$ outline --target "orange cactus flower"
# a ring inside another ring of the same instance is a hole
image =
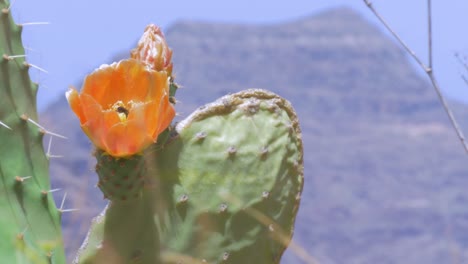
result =
[[[172,57],[172,51],[169,47],[161,30],[159,27],[153,24],[149,24],[145,29],[144,33],[140,39],[136,48],[131,51],[131,58],[137,59],[146,63],[152,68],[157,71],[166,71],[171,77],[173,64],[171,59]]]
[[[156,141],[159,134],[165,130],[170,124],[175,115],[175,111],[169,100],[169,78],[166,71],[155,71],[149,68],[144,62],[133,59],[129,59],[108,65],[104,65],[86,77],[80,94],[73,87],[65,94],[72,109],[79,119],[82,129],[96,147],[115,157],[124,157],[137,154]]]

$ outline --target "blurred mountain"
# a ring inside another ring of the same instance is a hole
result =
[[[451,263],[468,263],[468,171],[467,160],[453,130],[450,126],[433,90],[426,80],[416,72],[403,51],[389,38],[351,9],[334,9],[317,15],[282,24],[256,26],[194,22],[180,22],[168,29],[166,36],[173,49],[176,79],[184,88],[177,93],[179,121],[196,108],[225,94],[248,88],[263,88],[271,90],[290,100],[295,107],[301,120],[305,150],[305,187],[296,226],[294,241],[322,264]],[[94,187],[97,178],[94,174],[90,143],[80,130],[77,120],[64,99],[53,104],[43,113],[42,120],[51,129],[67,136],[67,141],[53,140],[52,154],[65,155],[62,159],[53,160],[51,165],[54,187],[61,187],[68,191],[67,207],[80,208],[79,212],[64,216],[65,235],[70,255],[75,252],[88,228],[91,217],[98,214],[105,204],[99,190]],[[302,263],[292,248],[287,251],[282,263]],[[468,120],[468,108],[463,105],[454,104],[458,116]]]

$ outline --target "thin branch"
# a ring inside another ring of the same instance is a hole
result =
[[[465,139],[464,135],[457,122],[453,114],[441,92],[440,87],[437,81],[433,72],[432,57],[433,52],[432,49],[432,15],[431,0],[427,0],[428,10],[428,42],[429,64],[427,65],[421,61],[421,60],[415,53],[401,38],[390,26],[386,21],[377,11],[373,6],[371,0],[363,0],[367,6],[383,25],[421,67],[425,71],[429,78],[445,111],[449,118],[451,123],[457,134],[457,135],[463,146],[466,154],[468,154],[468,145]]]
[[[400,37],[389,25],[386,21],[376,10],[373,6],[372,2],[368,0],[363,0],[368,7],[384,26],[392,35],[403,47],[412,57],[427,73],[427,68],[426,66],[419,58],[412,49],[409,48],[409,47]]]

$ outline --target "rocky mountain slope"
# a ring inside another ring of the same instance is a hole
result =
[[[295,107],[301,120],[305,150],[305,188],[297,222],[294,241],[322,264],[459,263],[468,263],[468,161],[446,118],[433,90],[408,62],[404,52],[392,41],[351,9],[335,9],[313,16],[282,24],[257,26],[191,22],[180,22],[169,28],[166,35],[174,51],[174,62],[177,81],[184,87],[178,93],[180,120],[197,107],[230,92],[252,87],[269,89],[287,98]],[[98,189],[94,187],[96,180],[90,155],[91,147],[63,98],[49,107],[41,118],[51,129],[69,137],[68,141],[54,141],[52,152],[66,157],[52,161],[54,186],[64,187],[68,193],[67,206],[81,208],[78,213],[63,216],[69,252],[75,252],[87,230],[90,219],[102,209],[105,203]],[[283,263],[302,263],[291,248],[283,258]],[[467,107],[456,104],[457,115],[468,118]]]

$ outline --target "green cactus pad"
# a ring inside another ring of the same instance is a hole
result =
[[[152,179],[152,184],[145,188],[143,199],[152,213],[160,244],[161,258],[158,263],[278,263],[292,236],[294,222],[298,207],[303,184],[303,164],[301,136],[297,118],[289,102],[265,90],[248,90],[227,96],[201,108],[177,125],[175,134],[166,146],[157,149],[156,153],[150,150],[144,159],[153,161],[147,177]],[[103,253],[99,245],[106,242],[106,232],[114,232],[106,226],[107,218],[113,217],[109,210],[95,223],[81,252],[77,263],[102,263],[97,261],[87,261]],[[148,219],[147,215],[141,218],[134,218],[132,225],[140,225]],[[128,247],[134,247],[128,241]]]
[[[262,90],[249,90],[223,97],[213,103],[201,108],[175,127],[180,136],[169,144],[159,158],[160,172],[168,177],[176,176],[180,184],[175,186],[173,196],[185,225],[194,227],[185,229],[186,233],[170,241],[171,233],[167,238],[172,244],[168,246],[175,252],[212,263],[274,263],[278,262],[292,235],[293,227],[303,183],[302,150],[301,136],[297,118],[289,103],[285,100],[269,92]]]
[[[212,104],[201,108],[177,126],[181,140],[174,142],[173,146],[169,146],[162,155],[177,159],[178,175],[183,187],[180,191],[180,195],[189,195],[192,203],[201,211],[219,212],[225,203],[229,210],[236,211],[269,199],[275,199],[274,194],[277,189],[287,187],[278,182],[289,183],[289,178],[296,174],[298,185],[295,189],[288,190],[296,195],[300,192],[302,184],[302,172],[299,167],[303,160],[300,151],[300,137],[298,124],[292,111],[283,111],[291,109],[285,100],[261,90],[251,90],[224,97]],[[228,199],[235,199],[231,203]],[[219,199],[224,200],[221,204]]]
[[[43,150],[42,141],[45,130],[33,123],[37,121],[36,102],[36,95],[38,86],[30,80],[28,70],[30,65],[20,56],[25,54],[21,39],[21,27],[13,22],[7,1],[0,0],[0,119],[5,126],[0,125],[0,211],[0,254],[2,263],[65,263],[65,257],[62,242],[60,222],[60,212],[56,207],[50,193],[50,182],[48,172],[48,160]]]

